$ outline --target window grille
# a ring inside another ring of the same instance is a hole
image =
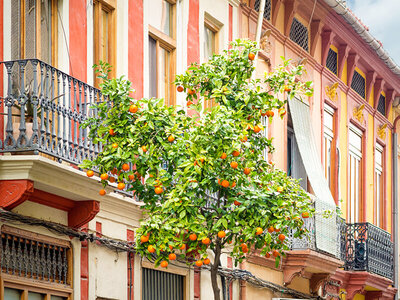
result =
[[[290,39],[293,41],[305,50],[309,52],[308,37],[308,31],[307,27],[303,25],[300,21],[295,18],[293,18],[293,20],[290,31]]]
[[[266,0],[265,3],[264,12],[263,16],[265,20],[266,19],[270,21],[271,17],[271,0]],[[260,6],[260,0],[256,0],[254,5],[254,9],[258,12],[259,12]]]
[[[327,58],[326,63],[326,67],[332,72],[336,75],[337,75],[337,58],[338,56],[336,52],[331,49],[329,49]]]
[[[381,113],[384,117],[385,116],[386,110],[385,96],[384,96],[381,94],[378,101],[377,111]]]
[[[354,71],[354,72],[351,84],[351,88],[363,98],[365,99],[365,79],[361,74],[356,71]]]
[[[53,244],[49,242],[41,241],[5,232],[1,232],[0,245],[0,269],[3,273],[38,280],[62,284],[69,284],[68,279],[69,266],[68,261],[68,255],[69,247]]]
[[[184,300],[184,276],[166,272],[145,268],[143,268],[142,275],[142,290],[143,300]]]

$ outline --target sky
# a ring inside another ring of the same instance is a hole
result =
[[[347,0],[347,5],[366,26],[369,27],[369,31],[374,37],[382,42],[385,49],[396,63],[398,65],[400,65],[400,9],[400,0]]]

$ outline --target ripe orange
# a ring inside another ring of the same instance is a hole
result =
[[[194,161],[194,166],[198,165],[197,164],[197,160]]]
[[[174,253],[170,253],[168,257],[170,261],[171,260],[176,260],[176,254]]]
[[[231,185],[231,188],[234,188],[236,186],[236,182],[234,180]]]
[[[186,245],[184,244],[182,244],[179,249],[181,250],[185,250],[186,249]]]
[[[278,228],[274,228],[275,233],[276,232],[280,232],[280,229]]]
[[[277,189],[278,192],[283,192],[283,190],[284,190],[282,186],[278,186]]]
[[[204,163],[204,158],[201,158],[200,161],[202,163]]]
[[[188,101],[187,104],[188,107],[194,104],[193,103],[192,101]]]
[[[185,89],[181,86],[178,86],[177,89],[178,92],[183,92],[184,90]]]
[[[205,259],[204,259],[203,263],[205,264],[203,265],[207,265],[210,264],[210,260],[211,259],[207,258]]]
[[[112,136],[116,135],[115,131],[113,131],[115,130],[111,128],[110,130],[109,128],[109,134]]]
[[[129,170],[129,164],[126,163],[122,165],[122,170],[127,171]]]
[[[253,130],[254,130],[255,133],[259,133],[261,131],[261,127],[257,125],[255,125]]]
[[[197,235],[195,233],[191,233],[193,234],[190,234],[189,239],[192,241],[196,241],[197,239]]]
[[[218,179],[218,185],[221,185],[221,179]]]
[[[235,150],[235,152],[234,150],[232,154],[235,158],[236,157],[240,155],[240,152]]]
[[[274,112],[270,110],[266,112],[266,116],[269,117],[273,117],[274,116]]]
[[[129,177],[129,180],[134,181],[135,177],[135,175],[133,174],[131,174],[127,177]]]
[[[160,266],[164,268],[166,268],[168,266],[168,262],[164,260],[165,261],[161,261]]]
[[[147,151],[147,148],[144,144],[141,148],[144,153],[148,152]]]
[[[266,258],[270,258],[271,254],[270,256],[270,253],[266,253],[265,256]]]
[[[236,200],[234,202],[235,207],[236,206],[240,206],[241,204],[242,203]]]
[[[189,89],[188,92],[189,95],[193,95],[197,92],[195,90]]]
[[[248,59],[252,61],[255,59],[255,54],[251,52],[248,54]]]
[[[283,234],[279,234],[278,238],[279,238],[280,241],[284,241],[285,239],[285,235]]]
[[[112,148],[116,149],[117,147],[118,149],[118,144],[117,143],[113,143],[112,146]]]
[[[101,189],[99,192],[100,195],[103,196],[107,193],[106,192],[104,189]]]
[[[209,238],[207,237],[206,237],[202,239],[202,243],[206,245],[209,245],[211,242]]]
[[[230,166],[235,169],[238,167],[238,163],[236,161],[232,161],[234,162],[231,162]]]
[[[154,247],[151,245],[149,245],[147,249],[149,251],[147,252],[154,253],[156,251]]]
[[[117,182],[116,181],[115,177],[110,177],[109,180],[111,183]]]
[[[272,226],[271,225],[268,229],[269,234],[270,233],[273,233],[274,231],[274,227]]]
[[[251,169],[246,167],[245,169],[244,167],[244,173],[245,175],[249,175],[251,171]]]
[[[119,183],[118,183],[117,187],[119,190],[123,190],[125,187],[125,183],[121,182]]]
[[[90,170],[88,170],[86,174],[87,174],[88,177],[92,177],[94,175],[94,171]]]
[[[289,86],[288,85],[284,85],[284,91],[286,92],[290,92],[291,90]]]
[[[159,186],[155,187],[155,190],[154,190],[156,194],[160,194],[163,193],[163,188]]]
[[[168,246],[170,250],[173,250],[173,246],[171,245]]]
[[[302,214],[302,218],[309,218],[309,213],[307,212],[303,212]]]
[[[112,168],[114,169],[110,172],[114,175],[116,175],[118,172],[117,168]]]
[[[280,116],[282,117],[286,114],[286,110],[284,108],[280,108],[278,111]]]
[[[256,230],[256,235],[261,235],[263,233],[263,229],[259,227],[257,227]]]
[[[219,231],[218,233],[218,237],[222,239],[222,237],[223,239],[226,235],[225,231]]]
[[[145,243],[149,241],[149,234],[147,235],[142,235],[140,238],[141,243]]]
[[[175,139],[173,135],[171,135],[168,137],[168,141],[172,143]]]
[[[108,175],[107,173],[104,173],[100,175],[100,178],[103,180],[107,180],[109,176]]]
[[[224,152],[223,154],[222,152],[221,159],[226,159],[227,158],[227,154]]]
[[[195,264],[197,265],[195,266],[201,267],[203,265],[203,261],[201,260],[197,260]]]
[[[241,140],[241,142],[247,142],[248,139],[247,136],[244,136]]]
[[[138,106],[134,105],[131,105],[129,108],[129,112],[134,113],[136,113],[138,110]]]
[[[223,187],[228,188],[230,184],[229,185],[229,181],[225,180],[224,179],[221,183],[221,184]]]
[[[276,257],[280,256],[280,255],[279,251],[275,250],[273,250],[272,253],[273,256]]]

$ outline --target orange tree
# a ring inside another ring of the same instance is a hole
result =
[[[90,170],[94,169],[99,172],[103,186],[116,181],[117,188],[132,191],[134,196],[145,204],[146,217],[137,230],[136,250],[140,254],[164,268],[175,259],[200,266],[209,264],[215,300],[219,299],[220,291],[217,282],[217,275],[221,254],[225,252],[235,259],[235,263],[241,262],[252,251],[278,260],[289,248],[287,236],[291,230],[299,238],[306,233],[302,227],[304,218],[309,217],[312,212],[310,199],[294,180],[263,158],[263,150],[273,151],[272,140],[264,136],[260,118],[267,116],[272,121],[275,110],[282,117],[287,112],[283,109],[287,99],[301,93],[310,95],[312,85],[298,80],[303,70],[302,66],[293,67],[286,61],[262,80],[252,80],[254,54],[258,51],[252,41],[237,40],[221,55],[215,55],[206,63],[200,65],[192,64],[184,74],[177,76],[175,82],[178,92],[185,92],[189,113],[172,106],[165,106],[162,99],[147,99],[135,100],[129,96],[131,91],[130,82],[123,79],[110,79],[103,73],[102,93],[107,96],[109,101],[96,105],[97,115],[88,119],[84,126],[90,126],[90,138],[103,144],[102,150],[93,161],[84,161],[81,167],[88,169],[88,177],[93,174]],[[218,104],[206,112],[201,112],[202,104],[211,100]]]

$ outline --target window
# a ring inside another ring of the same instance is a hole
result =
[[[161,5],[162,9],[158,12],[151,15],[149,22],[149,97],[164,98],[166,105],[175,105],[175,91],[173,83],[175,74],[175,55],[176,43],[175,39],[174,14],[175,6],[171,3],[165,0],[158,0],[158,5]],[[158,18],[154,17],[159,14]]]
[[[374,222],[376,226],[381,227],[383,224],[383,216],[384,212],[383,205],[383,153],[383,148],[380,144],[376,144],[375,151],[375,182],[374,217]]]
[[[348,193],[349,191],[347,211],[348,221],[352,223],[361,221],[360,215],[362,194],[362,132],[357,128],[353,125],[350,124],[349,131],[349,149],[348,172]]]
[[[116,32],[115,11],[115,7],[112,6],[107,2],[103,0],[94,0],[94,7],[93,19],[94,23],[93,25],[94,39],[94,63],[97,64],[101,61],[109,63],[112,66],[110,74],[111,77],[114,77],[116,73],[115,72],[116,63],[115,56],[115,40]],[[99,87],[100,79],[95,75],[95,86]]]
[[[355,71],[354,70],[353,78],[352,76],[351,88],[358,94],[363,98],[365,99],[365,92],[366,94],[365,88],[366,86],[365,79],[359,72]]]
[[[382,94],[381,93],[378,101],[377,110],[377,111],[381,113],[384,116],[386,116],[386,109],[385,96]]]
[[[325,177],[332,192],[333,184],[333,180],[332,174],[333,170],[332,165],[333,157],[334,153],[335,145],[333,145],[334,135],[334,109],[327,105],[325,105],[324,110],[324,128],[323,155],[324,171]]]
[[[264,19],[270,20],[271,18],[271,0],[266,0],[265,2],[264,13],[263,15]],[[254,9],[258,12],[259,12],[260,6],[260,0],[255,0],[254,7]]]
[[[181,300],[185,299],[184,290],[184,276],[172,273],[165,272],[147,268],[142,268],[142,300],[148,300],[152,299],[156,300],[169,299]],[[160,291],[158,293],[154,291]]]
[[[37,58],[53,66],[57,65],[56,57],[57,51],[57,0],[15,0],[11,6],[11,59]]]
[[[29,299],[36,300],[63,300],[70,299],[72,292],[71,282],[72,280],[71,264],[72,260],[72,253],[69,242],[10,227],[3,225],[1,229],[0,249],[1,261],[2,261],[0,279],[4,284],[0,286],[0,295],[5,294],[4,299],[11,300],[17,299],[20,300]]]
[[[337,66],[338,64],[338,56],[337,52],[330,48],[328,52],[328,55],[326,61],[326,67],[332,72],[336,75],[338,74]]]
[[[294,133],[292,128],[288,127],[287,136],[287,173],[289,174],[287,175],[300,180],[300,186],[307,192],[307,174],[304,167],[295,137]]]
[[[293,20],[290,31],[290,39],[293,41],[305,50],[309,52],[309,47],[308,42],[309,38],[308,35],[308,31],[307,27],[303,25],[300,21],[295,18],[293,18]]]

